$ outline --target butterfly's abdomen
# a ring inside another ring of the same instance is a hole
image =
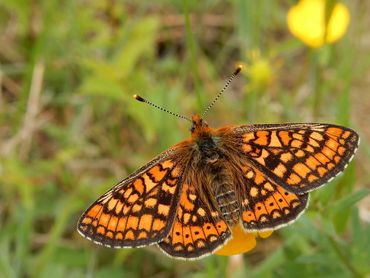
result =
[[[219,170],[215,177],[213,181],[213,185],[215,194],[215,198],[218,205],[221,213],[226,222],[231,226],[239,222],[240,214],[240,208],[239,203],[231,178],[224,169],[219,169]]]
[[[237,198],[236,197],[235,192],[232,190],[228,190],[228,187],[222,187],[219,189],[226,189],[224,190],[220,190],[218,194],[216,195],[216,199],[219,206],[221,212],[224,218],[229,225],[232,225],[238,223],[240,214],[240,211]]]

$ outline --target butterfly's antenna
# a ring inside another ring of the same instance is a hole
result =
[[[214,99],[205,110],[202,115],[203,118],[205,115],[216,102],[219,98],[225,91],[231,83],[232,81],[238,74],[242,69],[242,65],[239,65],[237,68],[229,78],[226,83],[224,87],[222,89],[217,95]]]
[[[184,119],[190,122],[193,122],[188,118],[186,117],[173,112],[168,110],[153,103],[147,100],[140,96],[135,94],[134,96],[133,94],[133,98],[141,102],[143,102],[150,105],[151,106],[156,108],[160,110],[168,113],[179,118]]]

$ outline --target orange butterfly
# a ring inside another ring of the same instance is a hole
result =
[[[211,254],[221,247],[232,237],[231,228],[235,225],[241,225],[245,231],[260,231],[277,229],[294,221],[299,217],[307,206],[308,192],[317,188],[328,182],[343,171],[353,157],[359,142],[359,135],[352,130],[344,127],[329,124],[307,123],[242,125],[213,129],[197,114],[190,119],[171,112],[135,95],[136,100],[144,102],[192,122],[191,138],[174,145],[119,183],[103,195],[87,209],[79,220],[78,227],[80,234],[96,243],[115,248],[148,246],[156,243],[164,252],[173,257],[191,259]],[[224,88],[206,110],[204,115],[229,85],[231,81],[240,71],[242,67],[238,67],[226,84]]]

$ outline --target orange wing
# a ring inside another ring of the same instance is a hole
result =
[[[78,225],[78,231],[84,236],[96,243],[104,245],[108,247],[135,247],[152,244],[161,240],[168,234],[175,216],[174,210],[176,210],[181,184],[184,163],[178,160],[182,153],[176,152],[174,153],[170,150],[156,158],[121,182],[103,195],[87,209],[80,219]]]
[[[244,228],[248,231],[253,231],[274,230],[286,225],[296,220],[303,212],[307,206],[308,202],[308,193],[297,194],[290,192],[277,184],[263,173],[255,167],[241,160],[241,169],[238,171],[239,179],[238,193],[241,199],[240,203],[241,207],[241,218]],[[240,177],[240,172],[243,175]]]
[[[347,165],[353,157],[359,142],[359,136],[353,130],[339,126],[324,124],[273,124],[271,125],[248,125],[225,129],[220,129],[216,132],[220,134],[226,148],[233,153],[240,155],[247,161],[276,184],[293,193],[305,193],[319,187],[329,181],[345,169]]]
[[[227,240],[231,238],[231,233],[226,223],[219,214],[212,206],[211,203],[204,203],[201,199],[194,184],[190,184],[184,183],[177,210],[175,220],[172,228],[169,234],[163,241],[159,243],[159,247],[167,254],[173,257],[188,259],[197,259],[208,254],[212,253],[225,244]]]

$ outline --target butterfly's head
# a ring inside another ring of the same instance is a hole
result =
[[[191,119],[192,121],[192,126],[190,130],[192,135],[192,137],[197,137],[205,133],[209,133],[211,129],[208,125],[207,122],[202,119],[199,114],[194,114]]]

